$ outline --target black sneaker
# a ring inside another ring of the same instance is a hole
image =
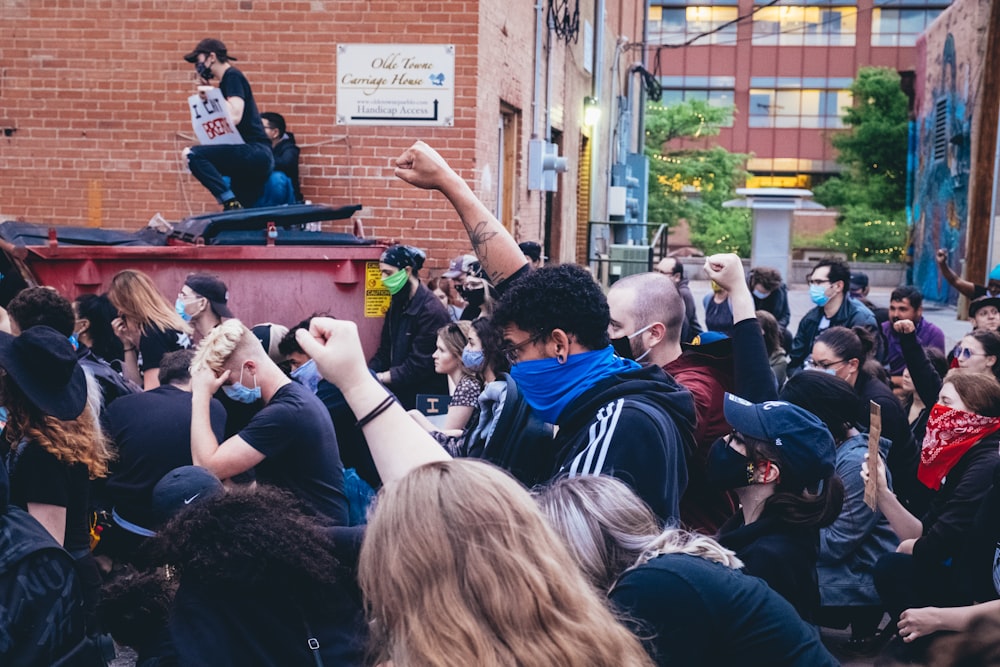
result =
[[[235,198],[227,200],[223,204],[223,211],[239,210],[244,208],[240,202],[240,201]]]

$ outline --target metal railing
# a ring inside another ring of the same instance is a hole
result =
[[[587,232],[587,263],[598,282],[607,287],[620,278],[629,275],[651,271],[655,261],[666,256],[668,249],[668,226],[664,223],[629,223],[622,221],[589,221]]]

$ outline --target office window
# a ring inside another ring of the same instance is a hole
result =
[[[895,47],[915,45],[917,38],[943,10],[943,8],[874,8],[872,16],[872,26],[871,45]]]
[[[666,107],[686,101],[699,100],[707,102],[710,106],[719,107],[731,107],[734,103],[735,77],[717,76],[708,77],[702,76],[665,76],[660,78],[660,82],[663,88],[660,105]],[[731,115],[722,126],[732,128],[733,120]]]
[[[651,6],[649,10],[649,39],[652,44],[682,44],[699,35],[706,33],[738,18],[738,7],[699,6],[679,7],[671,7]],[[733,24],[695,41],[694,45],[716,45],[735,44],[737,31],[737,26]]]
[[[748,124],[752,128],[784,128],[835,129],[843,127],[841,119],[843,108],[852,105],[852,96],[849,90],[797,89],[766,89],[756,88],[750,90],[750,104]]]
[[[753,45],[805,46],[855,46],[857,9],[854,5],[849,7],[815,6],[774,6],[761,8],[753,17]]]

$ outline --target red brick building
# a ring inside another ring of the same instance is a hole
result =
[[[828,135],[841,127],[842,107],[852,104],[848,87],[861,66],[882,66],[899,70],[912,93],[913,72],[917,66],[916,38],[948,4],[948,0],[756,0],[650,0],[647,66],[658,75],[664,86],[664,105],[684,99],[703,99],[718,105],[735,105],[733,126],[723,129],[716,142],[729,150],[754,154],[747,168],[756,176],[747,186],[811,187],[817,177],[837,171]],[[713,30],[688,46],[676,47]]]
[[[187,171],[179,152],[193,137],[185,98],[196,89],[193,68],[181,58],[203,36],[222,38],[252,85],[260,109],[282,112],[302,149],[303,196],[317,203],[363,203],[361,218],[369,235],[398,238],[428,249],[433,270],[469,246],[456,217],[441,197],[413,190],[395,179],[388,162],[418,138],[439,149],[520,239],[543,239],[553,257],[565,260],[581,259],[587,218],[606,216],[608,122],[591,129],[582,125],[584,96],[596,96],[607,111],[621,84],[610,76],[620,41],[641,42],[646,7],[636,0],[606,3],[602,0],[541,3],[566,7],[559,24],[577,28],[568,39],[542,34],[542,53],[535,52],[538,15],[532,2],[372,0],[252,0],[170,3],[151,0],[55,0],[51,2],[3,2],[0,69],[0,215],[52,224],[78,224],[131,229],[143,226],[157,211],[170,221],[217,208],[215,202]],[[337,44],[452,44],[455,48],[454,124],[449,127],[363,127],[337,124]],[[568,171],[558,177],[558,193],[548,194],[527,188],[528,145],[533,133],[550,138],[568,160]]]

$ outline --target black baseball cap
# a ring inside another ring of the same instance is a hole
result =
[[[216,277],[206,274],[191,274],[185,280],[185,285],[198,295],[208,300],[212,310],[220,317],[232,319],[233,315],[228,306],[229,293],[225,283]]]
[[[542,254],[542,247],[538,242],[532,241],[526,241],[519,243],[519,247],[523,254],[533,261],[539,261],[542,259],[549,259]]]
[[[184,56],[184,60],[190,63],[196,63],[198,54],[216,53],[216,55],[225,59],[235,61],[239,59],[228,54],[225,44],[220,40],[213,38],[205,38],[198,43],[193,51]]]

